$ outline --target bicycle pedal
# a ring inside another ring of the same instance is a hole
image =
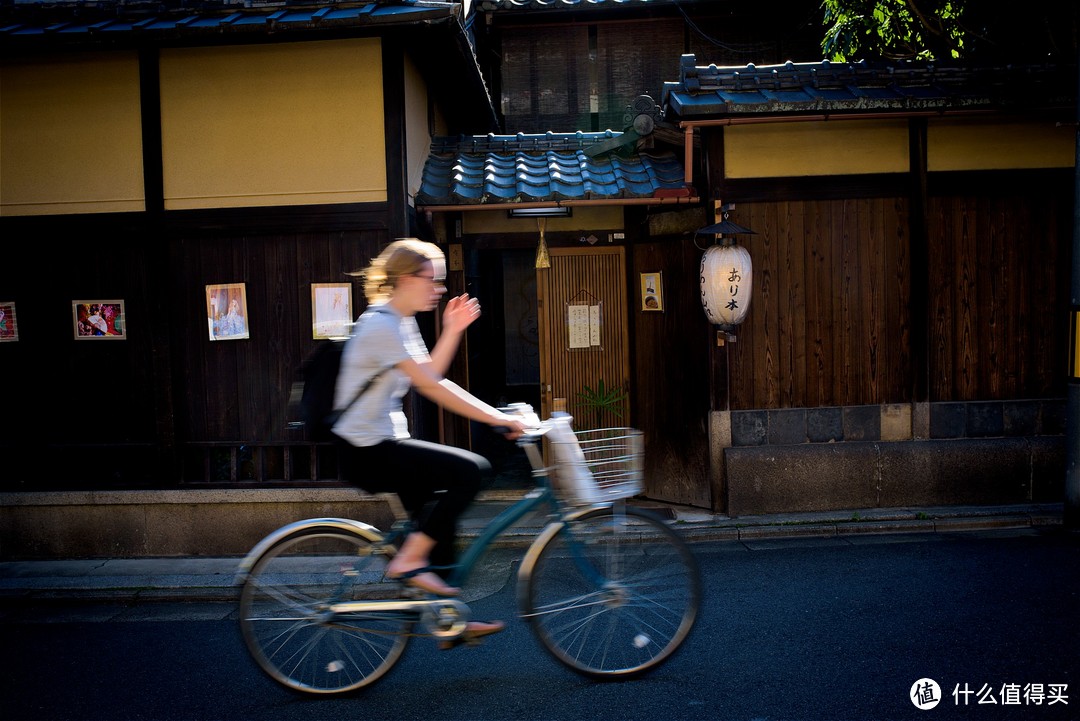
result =
[[[420,589],[399,583],[396,579],[386,579],[393,583],[398,583],[400,590],[399,594],[402,598],[410,600],[423,600],[428,598],[428,594]]]

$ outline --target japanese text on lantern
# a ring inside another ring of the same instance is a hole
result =
[[[738,301],[739,284],[742,280],[741,275],[737,268],[732,267],[728,275],[729,289],[730,298],[726,306],[727,309],[733,311],[739,308]]]

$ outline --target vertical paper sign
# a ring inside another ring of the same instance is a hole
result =
[[[601,310],[602,302],[586,290],[582,289],[566,302],[566,323],[568,331],[568,350],[601,350],[601,327],[602,317]]]
[[[590,306],[584,305],[567,305],[568,349],[579,349],[588,348],[591,342],[590,321]]]
[[[568,350],[601,349],[601,304],[567,304]]]

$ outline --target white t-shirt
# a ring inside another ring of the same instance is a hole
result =
[[[391,438],[406,438],[410,436],[406,417],[402,408],[402,401],[410,386],[408,376],[392,367],[409,358],[419,363],[430,363],[430,357],[414,317],[403,317],[387,305],[370,306],[358,319],[344,350],[335,390],[335,408],[347,405],[372,376],[386,369],[338,421],[332,429],[336,434],[355,446],[371,446]]]

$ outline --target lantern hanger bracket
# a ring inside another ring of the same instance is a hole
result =
[[[756,234],[756,231],[740,225],[729,220],[729,213],[734,208],[734,204],[728,203],[719,208],[722,220],[711,225],[698,229],[694,235],[694,245],[700,250],[706,250],[697,245],[697,235],[715,235],[715,241],[721,241],[724,235],[751,234]]]

